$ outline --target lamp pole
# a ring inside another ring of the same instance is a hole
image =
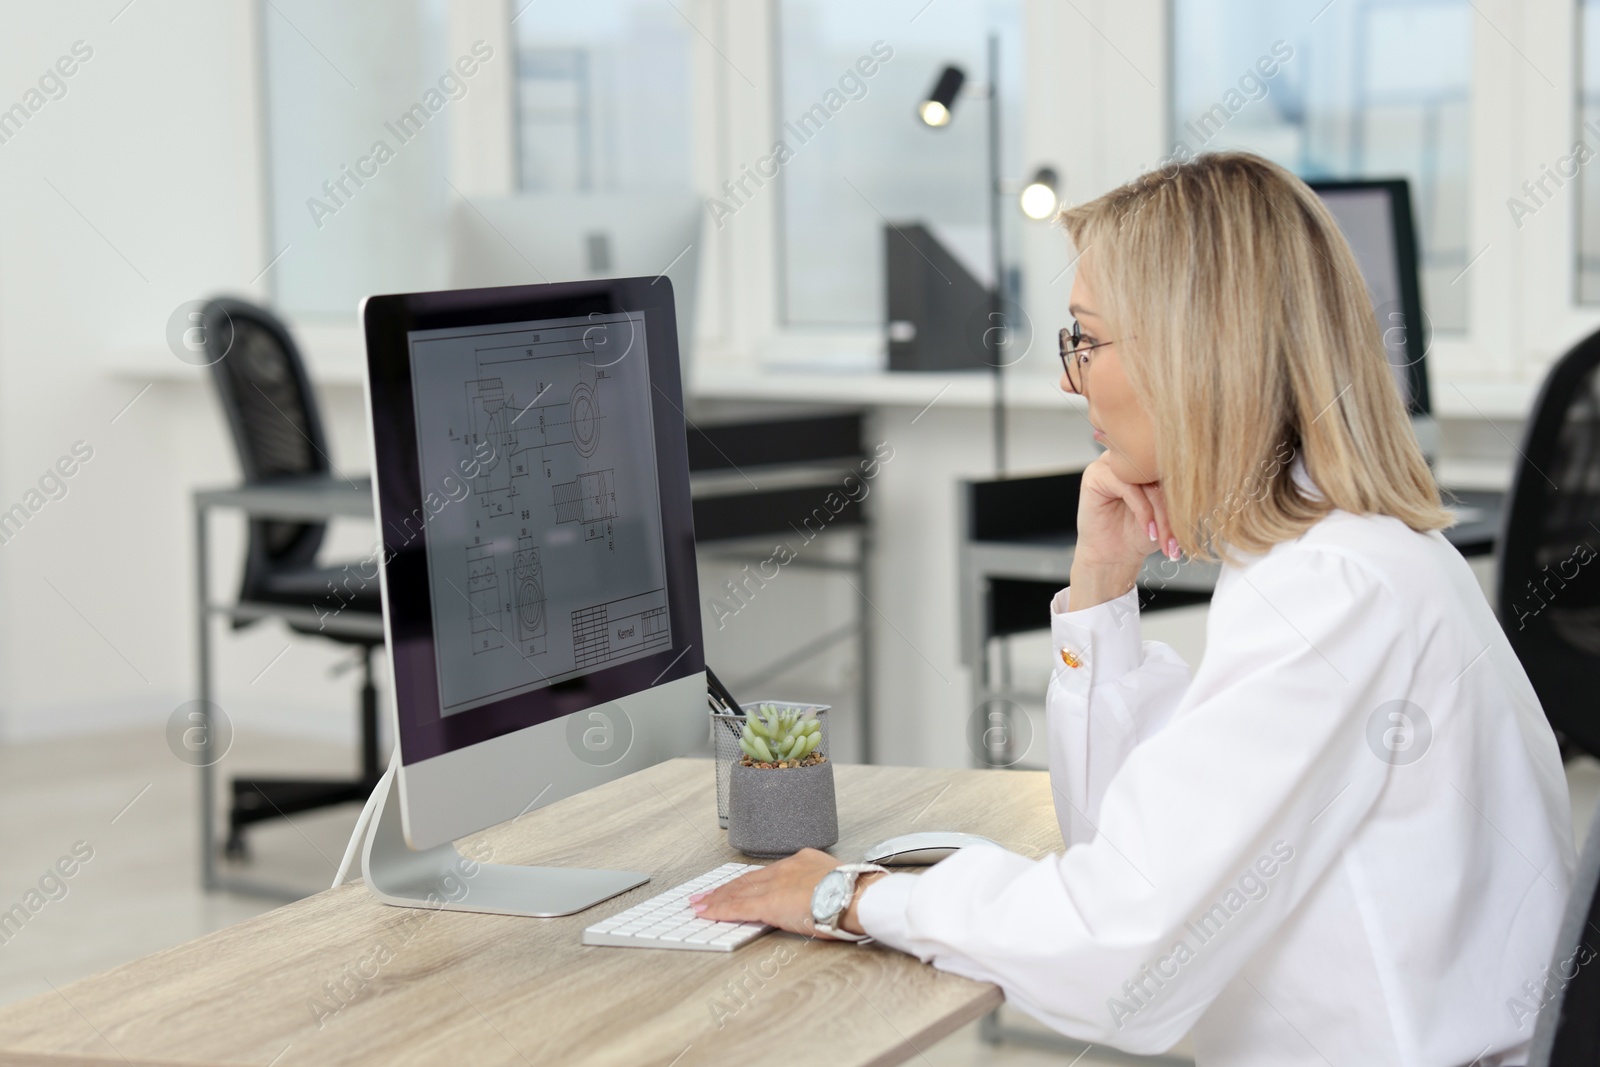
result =
[[[1006,332],[1003,304],[1004,282],[1001,229],[1002,220],[1000,162],[999,37],[992,31],[988,36],[988,107],[988,161],[990,196],[990,242],[994,277],[988,321],[982,334],[985,349],[989,352],[993,383],[992,420],[996,476],[1004,476],[1006,468],[1006,416],[1004,394],[1004,375],[1000,351]],[[992,336],[996,338],[992,345],[988,339]]]

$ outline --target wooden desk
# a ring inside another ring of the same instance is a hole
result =
[[[541,919],[400,909],[380,904],[358,883],[323,892],[230,928],[0,1010],[0,1062],[66,1065],[207,1063],[281,1067],[316,1064],[700,1065],[813,1064],[832,1066],[899,1063],[1002,1003],[998,987],[941,972],[883,946],[825,942],[776,931],[732,954],[582,946],[581,928],[730,860],[742,859],[717,827],[712,761],[680,758],[550,805],[462,842],[464,853],[499,862],[616,867],[658,872],[651,882],[572,917]],[[832,853],[853,860],[877,840],[919,828],[981,832],[1023,855],[1040,857],[1063,848],[1044,772],[839,765],[837,770],[841,839]],[[738,978],[748,990],[742,1007],[728,985]],[[343,1007],[330,991],[343,982]]]

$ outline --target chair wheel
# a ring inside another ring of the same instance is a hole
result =
[[[248,845],[242,833],[235,832],[230,834],[223,846],[222,852],[225,859],[235,862],[248,862],[250,857]]]

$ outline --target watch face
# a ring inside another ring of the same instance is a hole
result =
[[[835,871],[824,876],[814,893],[812,904],[813,919],[819,923],[838,917],[848,902],[850,891],[846,876]]]

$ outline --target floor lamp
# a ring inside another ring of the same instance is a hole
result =
[[[988,223],[994,284],[990,289],[988,327],[980,333],[993,380],[992,422],[996,474],[1003,477],[1006,469],[1006,416],[1004,392],[1004,366],[999,354],[1007,331],[1004,307],[1004,267],[1002,251],[1002,206],[1007,194],[1000,175],[999,35],[992,33],[987,38],[987,85],[966,88],[969,95],[981,95],[987,102],[987,160],[989,195]],[[930,128],[943,128],[950,123],[956,102],[968,80],[961,67],[946,64],[916,111],[920,120]],[[1020,204],[1026,216],[1042,220],[1055,213],[1058,177],[1054,169],[1041,166],[1021,193]]]

